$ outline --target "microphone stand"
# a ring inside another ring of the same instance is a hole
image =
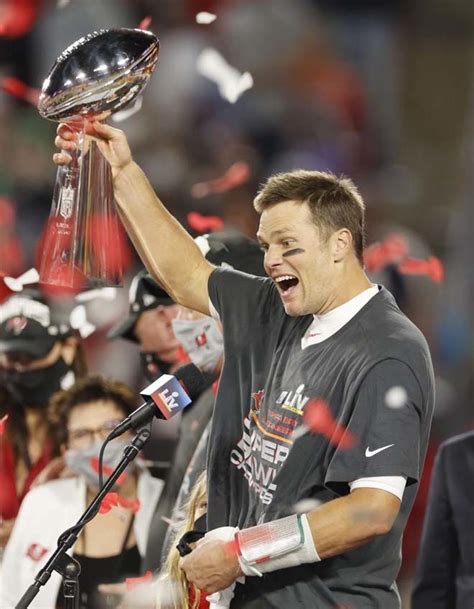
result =
[[[103,498],[112,489],[115,482],[131,461],[133,461],[149,438],[151,434],[151,422],[137,431],[137,434],[131,443],[124,448],[124,455],[118,465],[94,498],[76,524],[59,536],[57,548],[46,564],[35,577],[34,583],[30,585],[16,605],[14,609],[26,609],[39,592],[41,587],[47,583],[54,570],[64,577],[63,587],[65,600],[65,609],[79,609],[79,590],[78,577],[80,573],[80,565],[75,559],[67,554],[67,550],[73,546],[83,528],[98,512]]]

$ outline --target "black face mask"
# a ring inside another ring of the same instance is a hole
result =
[[[155,381],[157,378],[163,374],[168,374],[171,368],[171,364],[165,362],[159,358],[155,352],[140,352],[140,356],[142,368],[146,378],[151,382]]]
[[[28,371],[20,372],[13,370],[0,370],[0,379],[6,387],[12,398],[25,407],[37,408],[37,409],[46,407],[52,394],[61,389],[61,381],[71,369],[61,356],[55,363],[50,366],[44,368]]]

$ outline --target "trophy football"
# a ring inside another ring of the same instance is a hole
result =
[[[114,202],[112,178],[109,164],[101,153],[95,141],[84,133],[85,120],[102,120],[131,104],[144,89],[155,67],[159,51],[159,41],[153,33],[138,29],[123,28],[102,30],[86,35],[69,46],[57,59],[43,84],[38,107],[40,115],[49,120],[68,123],[77,133],[77,149],[71,153],[72,163],[58,167],[51,211],[41,248],[40,283],[79,289],[121,285],[123,270],[122,252],[123,234]]]

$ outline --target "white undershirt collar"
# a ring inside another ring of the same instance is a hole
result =
[[[314,344],[319,344],[334,334],[359,312],[379,291],[378,285],[373,285],[343,304],[322,315],[313,315],[314,320],[305,333],[301,340],[301,345],[302,349]]]

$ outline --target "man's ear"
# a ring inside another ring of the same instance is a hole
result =
[[[76,353],[78,343],[76,337],[71,336],[66,338],[62,346],[62,356],[67,365],[70,366],[74,360]]]
[[[353,239],[352,234],[349,229],[343,228],[336,231],[331,237],[332,254],[333,256],[334,262],[340,262],[345,259],[348,254],[353,248]]]

